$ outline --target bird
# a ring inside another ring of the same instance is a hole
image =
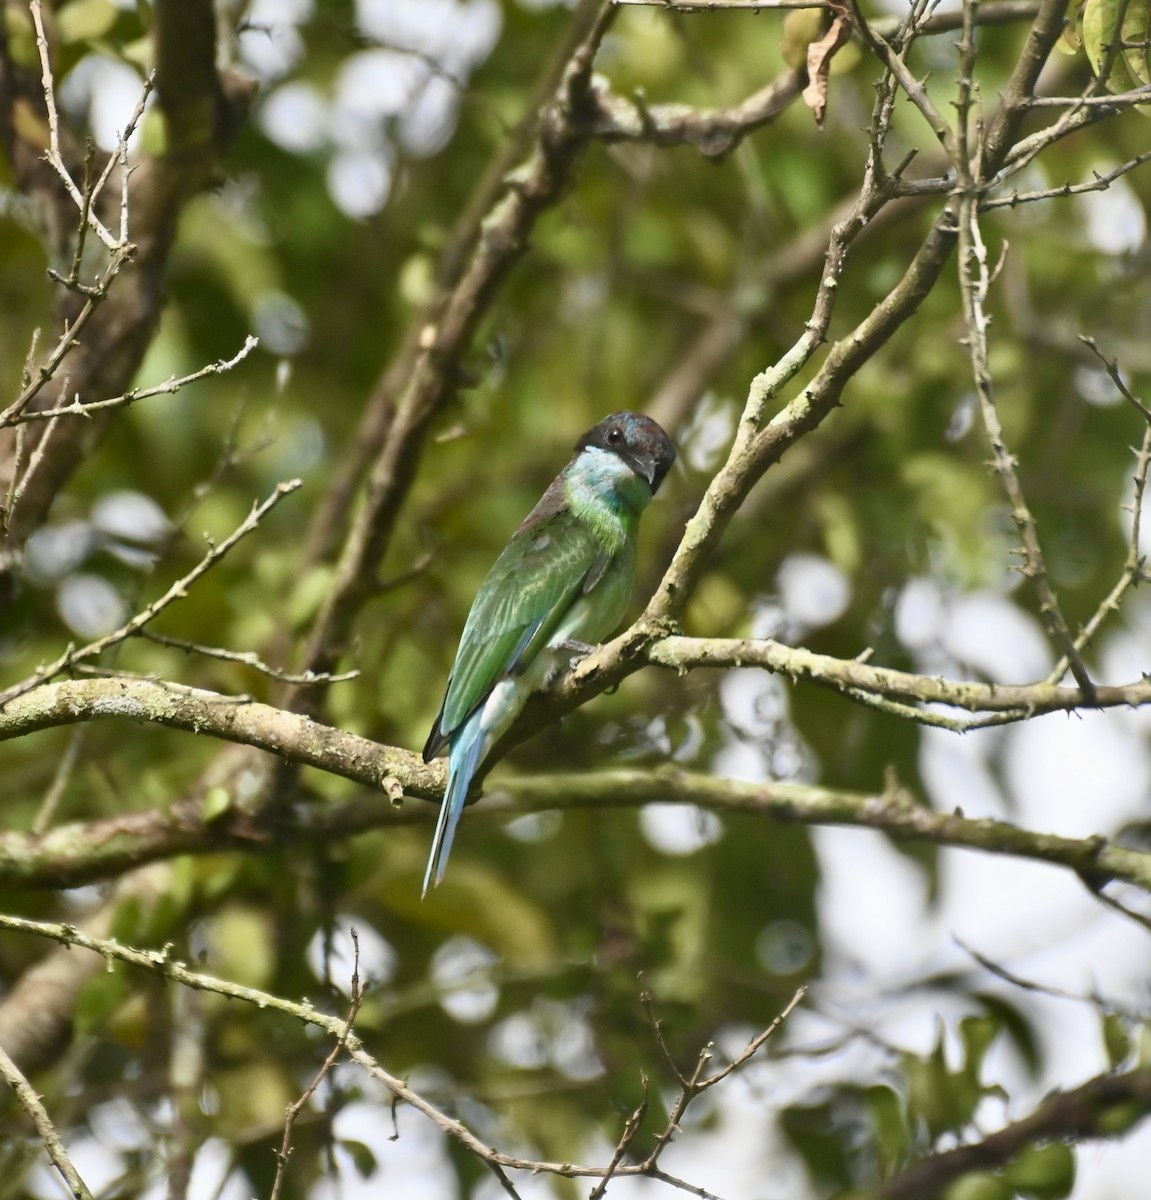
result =
[[[463,630],[440,710],[422,753],[426,763],[448,748],[448,775],[423,884],[422,896],[442,879],[460,818],[476,773],[533,693],[547,685],[576,653],[584,653],[614,632],[625,616],[634,584],[639,517],[661,486],[677,455],[673,440],[655,420],[638,412],[622,411],[608,415],[578,439],[572,459],[551,484],[501,552],[477,592]]]

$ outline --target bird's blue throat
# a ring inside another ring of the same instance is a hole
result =
[[[591,526],[610,553],[618,553],[630,536],[634,535],[637,519],[652,498],[651,486],[615,453],[596,447],[585,447],[564,474],[564,496],[574,515]]]

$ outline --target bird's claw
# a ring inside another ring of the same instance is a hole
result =
[[[571,638],[563,640],[557,644],[557,648],[566,652],[570,652],[573,656],[570,663],[570,667],[575,667],[579,662],[599,647],[594,645]]]

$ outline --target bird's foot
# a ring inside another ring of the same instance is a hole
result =
[[[556,644],[558,649],[572,654],[571,666],[575,666],[580,661],[598,648],[596,645],[569,638]]]

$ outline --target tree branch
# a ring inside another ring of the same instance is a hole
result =
[[[255,503],[245,520],[219,544],[211,544],[208,551],[193,568],[169,587],[165,593],[128,620],[118,629],[78,649],[69,648],[54,661],[39,669],[30,677],[0,693],[0,713],[7,704],[60,674],[98,657],[106,651],[141,632],[167,607],[185,597],[190,587],[205,575],[242,539],[257,528],[269,512],[287,496],[302,486],[302,481],[297,479],[281,482],[263,502]]]
[[[648,1163],[635,1164],[613,1161],[606,1168],[569,1162],[539,1161],[505,1153],[480,1138],[463,1122],[448,1115],[387,1070],[368,1052],[362,1039],[350,1030],[347,1017],[326,1014],[306,1000],[295,1002],[277,995],[191,970],[182,962],[174,960],[170,943],[158,951],[144,951],[123,945],[114,939],[92,938],[70,925],[36,921],[0,914],[0,928],[51,939],[65,946],[82,948],[100,955],[106,963],[119,962],[148,971],[177,985],[228,997],[267,1010],[280,1012],[304,1024],[322,1029],[346,1049],[349,1058],[385,1087],[395,1100],[414,1108],[480,1161],[498,1167],[568,1178],[602,1178],[614,1176],[649,1176],[697,1196],[714,1198],[713,1194],[677,1178]],[[733,1066],[742,1065],[774,1032],[799,999],[798,993],[786,1011],[749,1045]],[[725,1079],[731,1070],[725,1069],[705,1085]]]
[[[165,156],[145,160],[133,169],[121,205],[121,230],[114,254],[132,258],[115,274],[116,289],[98,299],[65,289],[60,306],[61,327],[66,331],[67,388],[80,404],[126,395],[160,316],[163,277],[179,219],[188,200],[209,183],[222,155],[242,123],[255,88],[249,79],[217,71],[215,10],[210,0],[161,0],[154,6],[158,99],[174,138]],[[0,576],[15,569],[23,542],[40,523],[62,487],[100,441],[120,406],[112,405],[85,422],[45,421],[25,431],[22,443],[15,433],[0,434],[0,495],[12,495]],[[60,408],[63,386],[55,363],[52,378],[36,399],[41,408]],[[45,70],[44,98],[50,114],[55,106],[51,71]],[[0,610],[11,600],[11,582],[0,577]],[[81,220],[98,218],[88,199],[82,197]],[[80,315],[88,323],[83,343],[74,340]],[[123,214],[131,212],[131,254]],[[64,174],[71,180],[67,162],[61,158]],[[128,170],[121,146],[121,171]]]
[[[29,1115],[50,1158],[75,1200],[93,1200],[92,1194],[69,1158],[59,1134],[37,1093],[5,1050],[0,1045],[0,1075],[12,1089],[21,1105]]]
[[[870,1191],[858,1192],[859,1200],[935,1200],[950,1182],[972,1170],[1002,1168],[1027,1147],[1048,1141],[1115,1137],[1117,1121],[1125,1130],[1146,1117],[1151,1108],[1151,1067],[1142,1067],[1124,1073],[1097,1076],[1075,1089],[1051,1093],[1027,1116],[978,1141],[923,1158]]]
[[[502,779],[489,791],[507,796],[517,809],[632,807],[653,802],[691,803],[717,812],[748,813],[807,824],[846,824],[883,830],[894,836],[1034,859],[1068,867],[1099,886],[1111,879],[1123,879],[1151,892],[1151,857],[1098,838],[1077,839],[1037,833],[1003,822],[934,812],[899,789],[878,796],[783,783],[747,784],[667,767]],[[49,684],[12,702],[0,715],[0,741],[55,725],[110,718],[143,721],[258,747],[289,760],[354,780],[397,800],[406,797],[434,800],[441,797],[446,773],[442,763],[424,764],[419,755],[376,743],[280,709],[169,684],[114,678]],[[0,887],[74,886],[161,858],[239,848],[257,851],[291,843],[346,837],[364,830],[434,820],[434,810],[420,807],[397,810],[374,795],[340,804],[305,805],[255,820],[220,784],[223,794],[186,798],[166,810],[128,813],[112,818],[60,826],[41,835],[11,832],[0,835]],[[509,809],[490,798],[480,811],[504,814]]]
[[[624,97],[613,91],[605,80],[593,79],[590,92],[588,112],[579,116],[581,130],[588,135],[607,142],[643,142],[662,147],[692,145],[709,158],[719,158],[733,150],[748,134],[770,123],[801,94],[806,78],[806,72],[789,70],[738,105],[717,109],[702,109],[683,104],[644,105],[639,99]]]

